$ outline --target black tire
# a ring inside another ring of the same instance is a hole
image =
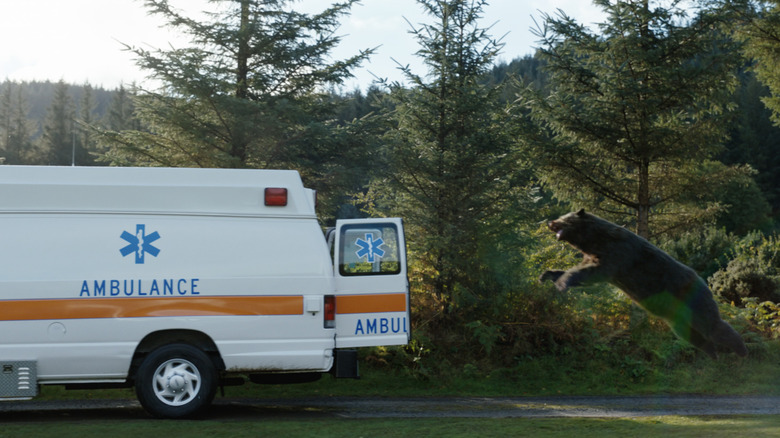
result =
[[[201,350],[186,344],[173,344],[157,348],[145,358],[138,369],[135,378],[136,395],[142,406],[152,415],[159,418],[179,418],[190,417],[201,412],[210,405],[216,393],[218,378],[217,370],[209,357]]]

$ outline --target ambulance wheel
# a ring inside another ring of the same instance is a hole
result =
[[[154,350],[142,362],[136,373],[135,384],[136,395],[142,406],[155,417],[164,418],[176,418],[191,417],[208,407],[215,396],[218,379],[217,371],[212,361],[203,351],[186,344],[171,344]]]

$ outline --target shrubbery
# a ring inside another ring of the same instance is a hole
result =
[[[726,266],[711,276],[709,280],[710,286],[714,293],[724,299],[737,305],[743,305],[743,299],[754,298],[759,302],[769,301],[776,302],[780,301],[778,290],[780,283],[780,241],[776,236],[764,237],[759,234],[754,233],[748,235],[735,245],[732,250],[730,259]]]
[[[643,379],[650,371],[696,361],[699,352],[674,336],[665,323],[642,310],[616,288],[608,285],[597,285],[559,293],[550,283],[540,284],[536,278],[545,270],[572,266],[579,262],[580,253],[560,242],[540,223],[534,229],[518,230],[525,244],[508,267],[479,274],[485,276],[479,281],[488,289],[479,293],[464,291],[454,307],[437,302],[435,296],[419,289],[421,282],[414,281],[412,298],[414,342],[404,349],[376,349],[368,354],[368,361],[378,365],[402,369],[422,379],[467,373],[471,376],[518,372],[527,362],[556,357],[562,363],[599,363],[610,369],[619,369],[630,379]],[[744,337],[752,353],[760,350],[765,339],[780,337],[780,310],[777,287],[780,276],[780,239],[755,233],[740,238],[713,227],[687,234],[658,244],[676,258],[691,266],[709,281],[724,316]]]

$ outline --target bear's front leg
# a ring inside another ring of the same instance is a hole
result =
[[[559,277],[565,273],[565,271],[557,270],[546,270],[539,278],[539,283],[543,283],[548,280],[553,281],[553,282],[557,281]]]
[[[562,292],[567,289],[571,286],[576,286],[576,284],[569,284],[572,280],[571,276],[572,272],[571,271],[551,270],[546,270],[539,278],[539,282],[543,283],[548,280],[552,281],[555,285],[558,290]]]
[[[598,265],[593,264],[581,265],[572,268],[566,271],[546,271],[539,279],[552,279],[557,289],[561,292],[563,292],[570,288],[590,284],[601,281],[607,280],[602,268]]]

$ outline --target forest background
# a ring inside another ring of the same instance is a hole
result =
[[[564,13],[543,16],[536,31],[542,45],[534,55],[497,64],[502,45],[479,20],[486,0],[418,0],[431,21],[411,28],[427,71],[403,67],[406,83],[378,82],[366,91],[343,92],[340,84],[373,53],[370,49],[340,61],[328,57],[338,38],[334,31],[355,1],[347,0],[315,15],[294,12],[286,0],[217,0],[224,5],[205,22],[185,17],[163,0],[146,0],[144,7],[193,41],[184,49],[127,47],[158,86],[132,85],[108,91],[85,84],[4,81],[0,86],[0,154],[4,164],[295,168],[319,195],[319,213],[324,227],[343,217],[402,216],[406,223],[413,313],[413,341],[405,348],[375,348],[362,353],[371,364],[425,379],[457,374],[521,376],[553,364],[609,370],[635,380],[702,360],[701,354],[673,336],[662,322],[648,315],[610,285],[586,287],[562,294],[536,280],[543,270],[577,264],[579,256],[545,229],[546,220],[581,207],[628,227],[695,269],[711,286],[725,318],[743,335],[754,358],[776,353],[780,327],[780,242],[777,235],[780,191],[780,1],[698,1],[682,9],[680,1],[595,0],[607,17],[595,33]]]

